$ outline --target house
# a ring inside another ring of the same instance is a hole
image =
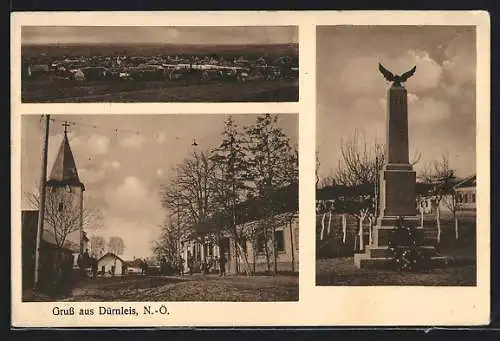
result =
[[[194,227],[194,232],[183,237],[180,244],[181,254],[184,264],[184,271],[189,272],[187,260],[193,259],[194,271],[200,271],[203,264],[213,264],[211,271],[219,271],[218,261],[223,253],[225,260],[226,273],[238,273],[245,272],[245,257],[252,272],[266,272],[269,263],[271,271],[274,271],[273,240],[276,246],[276,266],[279,271],[298,272],[299,258],[299,235],[297,202],[298,186],[291,186],[283,191],[274,199],[281,201],[281,210],[272,217],[265,219],[258,213],[260,205],[250,200],[242,203],[236,208],[237,234],[245,237],[237,244],[233,234],[226,230],[220,230],[222,222],[215,217],[211,222]]]
[[[454,214],[452,210],[454,207],[457,216],[475,220],[476,210],[476,175],[471,175],[457,182],[453,186],[453,192],[448,194],[444,195],[439,203],[440,214],[444,217]],[[424,214],[430,214],[434,215],[436,211],[436,201],[434,197],[423,191],[419,196],[419,209],[422,208]]]
[[[38,225],[38,210],[22,210],[22,230],[21,234],[22,240],[22,286],[24,290],[32,287],[34,283],[35,261],[36,242]],[[54,235],[49,231],[45,231],[40,242],[39,267],[39,282],[42,288],[47,288],[51,286],[56,279],[57,261],[60,256],[63,259],[71,260],[73,252],[69,247],[59,247],[56,242]]]
[[[213,271],[220,271],[217,262],[223,252],[226,261],[226,273],[239,273],[245,271],[243,253],[245,253],[251,272],[263,272],[267,271],[266,240],[268,252],[272,254],[273,247],[272,236],[265,237],[260,220],[254,220],[237,226],[237,231],[252,230],[253,239],[245,238],[240,244],[243,250],[238,247],[233,236],[226,231],[217,237],[209,234],[202,237],[187,236],[181,241],[181,255],[184,261],[184,273],[189,271],[187,260],[191,258],[194,260],[194,272],[200,271],[201,264],[215,261]],[[298,272],[299,257],[298,252],[298,240],[299,236],[298,223],[298,211],[287,214],[277,215],[273,219],[277,223],[274,227],[274,236],[277,252],[277,265],[278,271],[285,271]],[[274,268],[274,257],[270,254],[271,272]],[[267,233],[271,234],[271,228]]]
[[[80,69],[75,69],[77,70],[71,70],[72,78],[75,80],[82,81],[86,79],[84,72]]]
[[[108,252],[97,260],[98,266],[98,272],[103,275],[108,274],[114,276],[118,276],[126,274],[126,265],[124,260],[118,256],[113,253]]]
[[[461,211],[476,211],[476,175],[472,175],[463,180],[454,186],[454,189],[456,193],[456,199],[458,204]]]

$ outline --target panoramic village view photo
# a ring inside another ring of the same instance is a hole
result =
[[[391,285],[476,286],[476,236],[482,232],[476,221],[476,27],[458,26],[317,26],[317,71],[316,240],[316,285]]]
[[[299,292],[298,159],[298,114],[68,115],[21,115],[22,271],[22,301],[297,301]]]
[[[291,26],[268,27],[264,26],[245,27],[241,26],[228,27],[208,26],[186,27],[136,26],[23,26],[21,33],[22,47],[22,101],[26,103],[53,102],[271,102],[298,101],[298,28]]]

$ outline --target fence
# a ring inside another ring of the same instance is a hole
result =
[[[342,226],[342,214],[332,213],[330,223],[330,228],[328,232],[329,213],[316,215],[316,259],[343,257],[350,257],[356,252],[360,252],[359,243],[358,226],[358,220],[355,216],[346,214],[346,221],[345,238]],[[459,239],[455,240],[455,230],[453,218],[449,215],[445,215],[441,217],[441,241],[439,246],[441,251],[446,251],[459,248],[468,248],[474,251],[476,243],[476,228],[475,215],[470,215],[458,214],[459,228]],[[437,243],[437,227],[434,215],[424,215],[424,225],[425,237],[428,244],[433,245]],[[369,224],[368,219],[365,219],[363,227],[363,241],[366,246],[369,242]]]

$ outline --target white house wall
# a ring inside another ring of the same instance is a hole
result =
[[[283,224],[275,227],[275,231],[283,231],[284,241],[284,250],[279,252],[277,256],[278,271],[298,271],[299,257],[299,236],[298,217],[294,217],[291,224],[291,230],[289,223]],[[254,255],[252,241],[248,240],[246,246],[248,259],[251,269],[253,269],[253,264],[255,259],[255,270],[258,272],[265,271],[267,262],[265,253],[261,253]],[[229,256],[226,265],[226,273],[234,273],[238,267],[240,272],[244,271],[244,263],[240,256],[237,262],[235,255],[236,255],[236,246],[233,239],[229,237]],[[205,260],[208,256],[204,251],[202,245],[197,241],[192,240],[190,241],[185,241],[181,252],[184,263],[184,272],[190,271],[187,265],[188,254],[194,255],[193,250],[197,247],[194,245],[199,244],[201,260]],[[220,258],[220,248],[216,243],[212,243],[213,253],[213,257]],[[271,253],[273,249],[272,244],[272,239],[269,237],[268,246]],[[271,254],[270,259],[272,271],[274,268],[274,258]]]
[[[106,256],[105,257],[99,260],[98,263],[98,271],[101,272],[102,270],[102,266],[106,267],[105,268],[105,272],[107,273],[111,271],[113,266],[115,265],[115,257]],[[116,261],[116,266],[114,275],[122,275],[123,273],[123,264],[121,260],[117,258]]]

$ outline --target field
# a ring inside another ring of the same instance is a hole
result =
[[[23,81],[22,88],[22,101],[26,103],[43,102],[246,102],[250,101],[265,102],[298,101],[298,81],[279,80],[271,81],[225,82],[211,82],[204,84],[197,84],[181,81],[87,81],[83,82],[71,80],[41,80],[39,81]]]
[[[317,261],[316,266],[316,285],[321,286],[327,286],[331,285],[340,286],[363,286],[386,285],[450,286],[472,286],[476,285],[476,265],[463,259],[455,264],[420,272],[400,272],[389,270],[367,269],[359,269],[355,267],[353,257],[344,257],[346,258],[326,259]]]

